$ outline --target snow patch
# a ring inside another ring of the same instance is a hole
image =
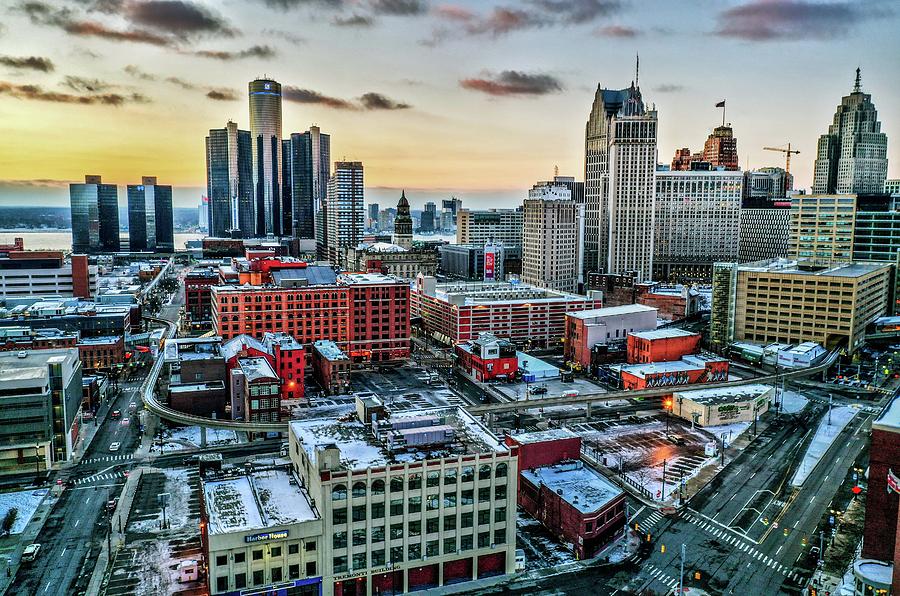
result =
[[[39,489],[37,490],[31,490],[6,493],[0,493],[0,521],[4,520],[9,510],[13,508],[17,508],[17,516],[11,530],[11,534],[17,534],[22,533],[37,509],[48,493],[48,489]]]
[[[858,411],[854,408],[842,406],[832,408],[829,422],[829,414],[823,416],[814,436],[805,453],[802,461],[791,480],[791,486],[802,486],[809,475],[811,473],[840,433],[852,419]]]

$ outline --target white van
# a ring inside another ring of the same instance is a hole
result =
[[[41,544],[34,543],[27,546],[24,550],[21,558],[22,562],[33,562],[37,557],[41,549]]]

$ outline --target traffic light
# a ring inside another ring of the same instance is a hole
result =
[[[664,544],[662,544],[660,550],[661,553],[665,553],[666,552],[666,548]]]
[[[701,580],[701,572],[697,571],[694,574],[694,579],[698,581]]]
[[[812,587],[810,587],[809,590],[809,596],[817,596],[817,589]]]

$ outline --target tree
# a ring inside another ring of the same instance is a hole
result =
[[[3,534],[7,534],[11,533],[12,528],[18,516],[18,509],[14,507],[8,510],[2,522],[2,530]]]

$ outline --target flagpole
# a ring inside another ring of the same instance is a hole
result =
[[[724,99],[722,103],[723,103],[722,107],[723,111],[722,118],[722,125],[724,128],[725,124],[725,113],[726,107],[725,108],[725,103]]]

